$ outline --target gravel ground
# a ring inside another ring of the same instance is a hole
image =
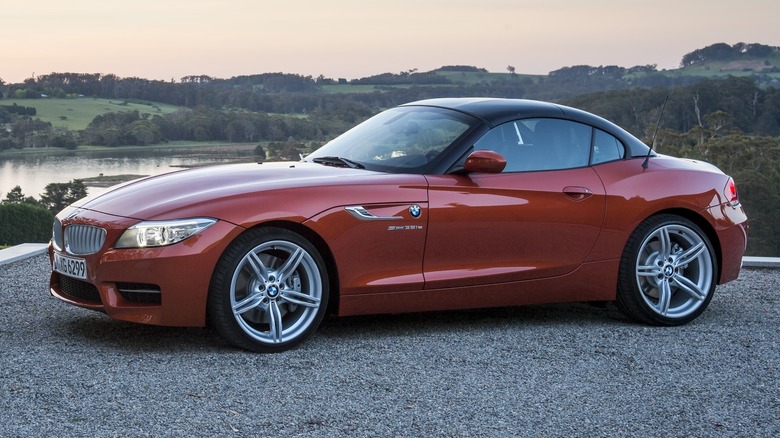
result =
[[[66,305],[48,295],[48,261],[44,255],[4,266],[0,278],[0,435],[5,436],[442,436],[728,436],[767,437],[780,435],[780,396],[778,332],[780,270],[744,270],[739,280],[719,288],[708,310],[692,324],[676,328],[658,328],[632,324],[611,307],[604,309],[582,304],[537,306],[463,312],[328,319],[316,336],[293,351],[270,355],[236,351],[210,330],[154,327],[114,321],[101,314]]]

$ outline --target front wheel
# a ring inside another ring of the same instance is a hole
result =
[[[628,316],[638,321],[656,325],[681,325],[693,320],[703,312],[712,298],[716,286],[718,271],[717,260],[710,241],[700,228],[688,219],[674,215],[660,215],[649,218],[639,225],[629,239],[621,259],[617,299],[618,307]]]
[[[298,344],[314,332],[322,320],[326,311],[329,293],[327,268],[316,248],[307,240],[298,234],[285,229],[269,228],[260,228],[247,231],[229,246],[218,263],[210,285],[208,308],[210,318],[217,331],[232,344],[251,351],[266,352],[282,351]]]

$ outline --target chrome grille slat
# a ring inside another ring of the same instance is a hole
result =
[[[89,225],[74,224],[66,227],[64,231],[64,243],[67,252],[76,255],[86,255],[95,253],[100,250],[105,242],[106,234],[106,230],[102,228]]]
[[[53,244],[55,249],[60,250],[64,248],[63,234],[62,225],[59,219],[55,218],[53,223],[52,236]]]

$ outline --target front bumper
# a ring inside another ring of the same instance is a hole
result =
[[[80,307],[103,312],[115,319],[146,324],[170,326],[204,326],[206,321],[206,307],[211,276],[220,257],[230,242],[242,232],[242,228],[224,221],[220,221],[198,234],[176,244],[163,247],[136,249],[114,249],[112,245],[125,229],[137,221],[105,215],[90,211],[82,211],[77,218],[63,219],[63,226],[78,223],[100,226],[107,230],[106,242],[97,253],[78,257],[86,260],[87,276],[85,280],[74,278],[52,271],[50,285],[51,294],[61,300]],[[55,251],[71,256],[49,244],[49,256],[52,261]]]

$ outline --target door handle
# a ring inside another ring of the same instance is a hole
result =
[[[568,186],[563,188],[563,194],[569,198],[575,201],[581,201],[588,198],[594,194],[589,188],[578,186]]]

